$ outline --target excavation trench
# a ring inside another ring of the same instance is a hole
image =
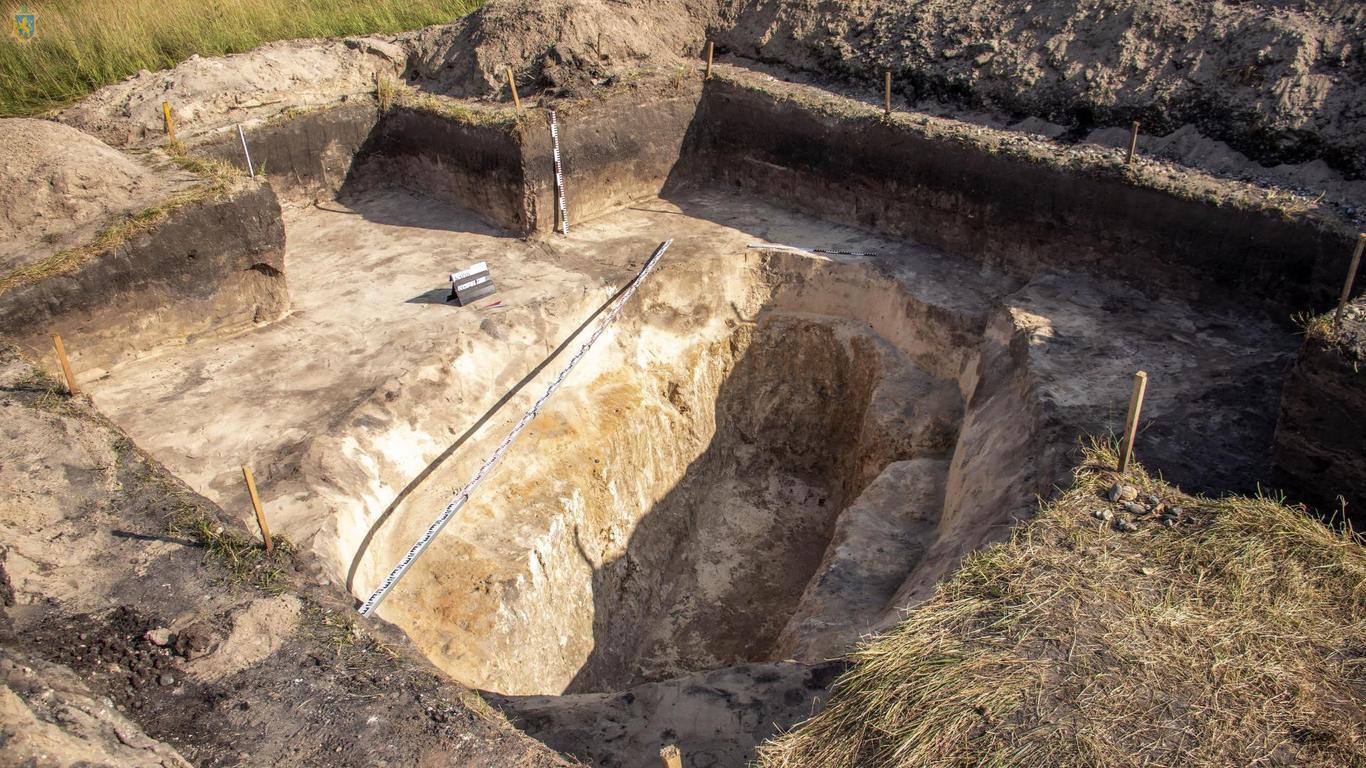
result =
[[[894,281],[867,267],[784,253],[665,268],[594,359],[541,414],[525,438],[385,606],[383,615],[401,624],[437,663],[470,685],[511,695],[609,691],[739,663],[839,653],[847,642],[881,622],[937,524],[963,403],[956,377],[970,350],[930,351],[943,339],[963,337],[963,328],[933,328]],[[876,548],[849,562],[830,544],[874,527],[887,534]],[[375,565],[395,563],[410,541],[405,535],[381,535],[368,559]],[[873,483],[881,496],[901,492],[915,500],[912,510],[858,502]],[[811,312],[853,292],[851,303],[881,316]],[[433,488],[459,484],[455,469],[432,475]]]
[[[480,103],[447,113],[397,107],[379,117],[364,103],[251,127],[252,151],[279,169],[264,192],[281,195],[288,241],[289,315],[226,337],[193,337],[130,361],[77,361],[102,409],[194,489],[250,519],[239,466],[252,463],[273,528],[321,557],[324,579],[365,598],[497,445],[659,241],[676,244],[619,319],[381,608],[441,670],[488,695],[551,746],[610,765],[651,762],[667,736],[740,765],[765,735],[808,716],[832,677],[826,664],[924,598],[962,556],[1002,537],[1069,476],[1079,437],[1118,431],[1135,369],[1151,374],[1140,460],[1194,491],[1240,490],[1266,474],[1281,373],[1297,341],[1273,319],[1328,294],[1326,275],[1339,275],[1339,235],[1255,210],[1179,198],[1108,173],[1080,174],[925,129],[922,121],[727,69],[713,81],[560,106],[559,121],[573,231],[555,234],[555,182],[544,109],[505,121]],[[441,275],[484,260],[498,285],[497,304],[454,308]],[[233,157],[232,136],[199,149]],[[826,256],[776,245],[815,245],[845,254]]]

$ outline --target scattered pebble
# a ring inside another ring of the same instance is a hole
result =
[[[1129,514],[1137,516],[1142,516],[1148,514],[1149,509],[1139,504],[1131,501],[1127,501],[1122,503],[1122,508]]]
[[[1131,532],[1136,531],[1140,528],[1137,524],[1125,519],[1120,519],[1115,522],[1114,528],[1122,532]]]
[[[158,678],[158,684],[164,687],[173,685],[175,681],[174,677],[168,673],[163,673]]]
[[[1091,512],[1091,516],[1099,520],[1105,521],[1107,522],[1113,519],[1113,513],[1107,509],[1098,509]]]
[[[159,627],[148,631],[144,634],[144,639],[153,644],[160,647],[164,647],[170,644],[171,640],[171,634],[168,629]]]

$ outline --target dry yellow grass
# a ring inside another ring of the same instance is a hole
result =
[[[213,56],[248,50],[268,41],[304,37],[326,37],[379,32],[393,32],[453,21],[480,6],[481,0],[199,0],[66,0],[62,2],[31,2],[26,6],[37,15],[38,37],[21,45],[12,33],[12,17],[22,3],[5,2],[4,33],[0,38],[0,117],[31,115],[68,105],[96,89],[144,69],[156,70],[170,67],[193,54]]]
[[[1115,507],[1100,496],[1113,480],[1111,473],[1082,468],[1075,486],[1007,542],[967,558],[960,571],[899,626],[853,653],[854,667],[836,682],[829,706],[817,716],[761,748],[762,768],[925,766],[1366,766],[1366,549],[1352,533],[1331,529],[1301,511],[1265,498],[1196,499],[1136,472],[1134,484],[1186,509],[1185,523],[1169,528],[1140,517],[1140,530],[1125,534],[1089,515],[1094,510]],[[1113,466],[1114,455],[1104,447],[1092,449],[1086,466]]]

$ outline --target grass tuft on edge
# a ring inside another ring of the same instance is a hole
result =
[[[137,235],[148,231],[167,219],[173,211],[190,204],[218,198],[229,193],[248,176],[246,172],[223,160],[190,155],[180,143],[166,145],[167,156],[175,165],[200,177],[201,183],[171,195],[144,209],[116,217],[102,228],[92,241],[80,246],[59,251],[45,258],[16,268],[0,276],[0,295],[19,287],[70,272],[100,255],[121,245]]]
[[[1266,497],[1193,498],[1135,469],[1126,481],[1186,511],[1175,527],[1160,526],[1153,515],[1136,517],[1140,530],[1124,534],[1090,514],[1103,508],[1130,518],[1101,495],[1113,482],[1114,452],[1095,444],[1076,474],[1075,485],[1006,542],[966,557],[959,571],[897,626],[852,653],[853,667],[836,682],[825,711],[760,747],[760,768],[928,766],[1366,765],[1366,548],[1352,531],[1331,529],[1302,511]]]
[[[207,57],[247,51],[269,41],[395,32],[451,22],[478,8],[482,0],[240,0],[71,0],[58,4],[36,0],[14,1],[3,2],[5,30],[0,43],[0,117],[32,116],[67,106],[101,87],[118,81],[144,69],[153,71],[172,67],[195,53]],[[10,31],[11,18],[23,5],[36,14],[38,37],[21,45]]]

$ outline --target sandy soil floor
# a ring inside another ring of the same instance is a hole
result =
[[[676,204],[653,199],[575,227],[569,238],[530,242],[497,233],[461,210],[394,188],[349,201],[287,211],[288,262],[293,310],[286,319],[231,338],[198,338],[107,372],[86,387],[101,407],[149,451],[197,491],[245,517],[250,509],[238,466],[251,464],[276,530],[298,542],[308,541],[336,511],[321,506],[314,485],[329,483],[308,465],[310,444],[334,431],[365,401],[427,365],[490,367],[472,378],[491,377],[501,385],[499,391],[467,391],[468,417],[463,423],[413,425],[411,460],[396,473],[411,479],[430,458],[477,419],[502,392],[539,363],[633,274],[657,243],[671,236],[680,238],[667,258],[678,261],[697,254],[740,251],[758,240],[895,254],[921,250],[754,202],[724,197],[689,197],[686,216]],[[480,261],[487,261],[500,293],[467,309],[448,304],[446,273]],[[384,508],[395,489],[369,500]],[[463,355],[473,343],[483,354]]]

